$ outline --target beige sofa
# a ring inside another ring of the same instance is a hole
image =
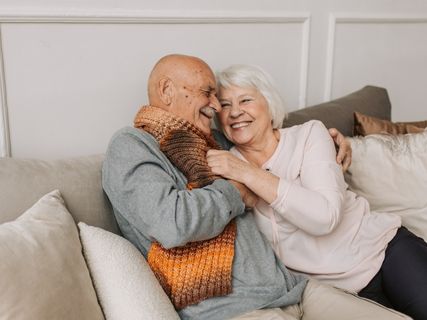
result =
[[[54,237],[42,241],[38,239],[28,241],[37,249],[42,248],[41,257],[30,257],[31,252],[19,257],[20,247],[15,248],[18,238],[26,237],[26,233],[38,229],[33,225],[49,218],[38,216],[39,212],[44,210],[68,210],[76,222],[83,222],[87,225],[101,228],[91,230],[91,241],[96,238],[96,247],[93,251],[101,250],[103,237],[108,239],[108,235],[100,230],[107,230],[115,234],[120,234],[113,215],[111,206],[102,189],[101,182],[101,170],[103,154],[77,158],[49,161],[7,158],[0,159],[0,229],[0,271],[2,275],[0,282],[0,314],[7,314],[6,319],[26,319],[25,314],[32,314],[32,319],[37,319],[37,315],[44,315],[46,319],[94,319],[103,317],[129,319],[132,315],[124,316],[133,308],[141,308],[142,297],[133,303],[134,298],[129,292],[136,294],[145,288],[134,289],[136,283],[149,287],[146,279],[132,278],[134,271],[125,269],[132,263],[120,265],[120,259],[115,259],[113,252],[123,253],[127,244],[120,243],[119,237],[114,238],[111,243],[103,247],[103,255],[90,256],[91,250],[84,242],[87,236],[81,233],[79,238],[75,225],[67,231],[75,237],[74,241],[82,240],[85,255],[78,258],[78,253],[68,265],[57,264],[60,270],[49,270],[50,265],[40,267],[53,244],[61,242]],[[360,90],[340,99],[291,113],[284,125],[288,126],[298,124],[310,119],[320,119],[329,127],[335,127],[348,136],[352,136],[353,110],[385,119],[390,119],[391,106],[386,90],[378,87],[368,86]],[[144,319],[176,319],[160,292],[146,307],[153,313],[153,304],[162,303],[165,311],[154,316],[148,316]],[[18,225],[26,219],[14,220],[52,190],[59,190],[61,193],[52,193],[33,210],[38,212],[29,219],[33,221],[26,226]],[[66,251],[59,253],[59,257],[53,258],[51,265],[65,259],[70,254]],[[78,274],[70,276],[66,273],[75,268],[76,261],[80,262]],[[58,284],[47,284],[52,276],[57,277]],[[97,274],[103,267],[108,269],[99,279]],[[132,259],[138,260],[137,254],[128,248]],[[107,304],[114,299],[122,300],[113,306]],[[6,277],[16,277],[14,271],[24,275],[12,280]],[[44,234],[54,232],[49,228],[40,232]],[[48,290],[53,290],[47,298],[42,297]],[[8,257],[14,257],[16,253],[17,258],[7,263]],[[102,284],[103,280],[113,282],[108,285]],[[26,274],[30,274],[25,281],[20,281]],[[11,295],[15,295],[12,300],[5,303]],[[64,209],[61,204],[61,195],[65,204]],[[76,247],[81,254],[81,248],[77,242]],[[60,230],[58,238],[66,232]],[[23,243],[23,247],[27,248],[29,244]],[[124,282],[128,283],[128,287],[123,287]],[[120,312],[124,312],[121,316],[116,316]],[[90,280],[95,284],[95,291]],[[88,269],[83,265],[86,261]],[[8,286],[15,287],[12,291]],[[121,293],[114,293],[115,289]],[[91,304],[84,303],[91,300]]]

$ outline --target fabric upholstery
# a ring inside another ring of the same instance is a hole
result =
[[[402,217],[402,224],[416,234],[427,240],[427,131],[422,133],[402,135],[371,135],[364,137],[355,137],[350,139],[353,151],[353,157],[352,164],[346,174],[346,180],[351,190],[366,198],[374,211],[396,213]]]
[[[397,134],[418,133],[423,132],[427,125],[427,121],[411,122],[396,122],[396,123],[389,121],[369,116],[355,111],[354,116],[354,136],[360,135],[365,136],[371,134],[387,133],[392,134]]]
[[[96,227],[89,226],[83,223],[79,223],[80,234],[84,252],[102,308],[107,319],[111,320],[134,319],[179,320],[178,315],[175,311],[172,304],[163,290],[142,254],[127,240],[115,234]]]
[[[232,318],[232,320],[315,320],[323,319],[334,320],[354,319],[367,320],[410,320],[410,317],[391,309],[382,306],[370,300],[359,297],[354,293],[322,284],[315,280],[310,280],[307,285],[301,303],[282,308],[263,309],[254,311],[244,315]]]
[[[0,223],[13,220],[42,196],[51,190],[59,189],[67,206],[76,222],[80,221],[109,230],[113,232],[118,232],[118,228],[109,202],[103,192],[101,184],[101,170],[103,154],[72,159],[46,161],[33,159],[22,159],[0,158]]]
[[[24,320],[31,319],[59,319],[64,320],[85,319],[90,320],[103,319],[103,315],[83,256],[77,228],[71,216],[65,207],[59,191],[53,191],[42,198],[16,220],[0,225],[0,319]],[[19,190],[14,191],[19,194]]]
[[[295,111],[289,113],[289,117],[284,122],[282,127],[289,127],[294,125],[301,124],[309,120],[317,119],[323,122],[327,128],[335,127],[346,136],[353,136],[353,112],[356,111],[372,116],[383,119],[390,120],[391,114],[391,104],[386,89],[373,86],[365,86],[365,87],[341,98],[299,110]]]

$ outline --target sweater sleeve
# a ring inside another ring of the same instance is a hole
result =
[[[298,139],[305,140],[296,142],[303,148],[302,153],[302,162],[300,168],[299,175],[300,181],[289,181],[283,178],[280,178],[277,197],[271,204],[272,208],[285,219],[299,228],[310,234],[317,236],[325,235],[333,231],[339,223],[341,216],[341,210],[345,192],[347,186],[344,180],[341,168],[336,162],[336,153],[333,141],[324,125],[319,121],[312,121],[304,126],[307,131],[305,136],[298,135]]]
[[[208,239],[217,236],[234,217],[244,212],[244,205],[236,188],[223,179],[218,179],[212,184],[201,189],[185,190],[185,184],[181,183],[176,169],[159,150],[157,142],[150,136],[135,130],[129,129],[114,136],[107,151],[103,167],[103,187],[113,206],[129,223],[134,228],[152,240],[156,240],[166,248],[181,246],[188,242]]]

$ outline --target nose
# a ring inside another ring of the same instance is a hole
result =
[[[210,105],[214,110],[215,108],[215,112],[219,113],[222,109],[222,107],[217,97],[213,94],[210,97]]]
[[[238,103],[232,103],[230,110],[230,117],[235,118],[239,117],[243,112],[243,111],[240,107]]]

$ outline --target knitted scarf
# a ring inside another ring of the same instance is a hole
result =
[[[148,253],[148,263],[177,310],[211,297],[227,295],[232,292],[231,281],[231,275],[234,252],[234,244],[237,228],[233,219],[225,228],[221,234],[214,238],[203,241],[191,242],[183,246],[170,249],[163,248],[159,242],[153,242]],[[159,143],[160,149],[175,166],[187,177],[187,189],[200,188],[209,184],[219,177],[212,174],[206,160],[206,153],[210,148],[219,149],[218,145],[212,137],[207,136],[195,126],[187,121],[158,108],[150,106],[145,106],[140,109],[135,118],[134,126],[147,132],[154,136]]]

